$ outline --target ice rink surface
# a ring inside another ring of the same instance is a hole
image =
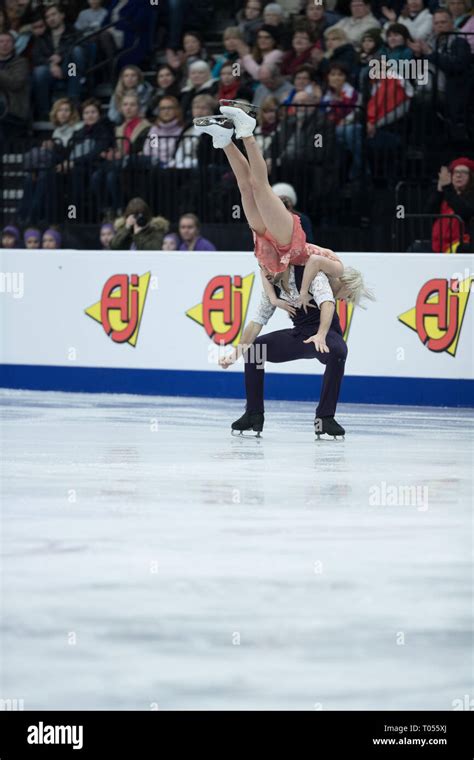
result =
[[[472,530],[473,412],[468,410],[354,406],[340,406],[337,418],[347,429],[346,441],[316,443],[312,429],[313,404],[268,402],[262,441],[231,438],[230,423],[244,411],[240,401],[2,391],[1,632],[2,660],[0,699],[24,699],[24,709],[427,709],[448,710],[472,690]]]

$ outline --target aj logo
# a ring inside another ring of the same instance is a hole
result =
[[[339,317],[341,328],[343,335],[344,340],[347,341],[352,321],[353,314],[354,310],[354,305],[346,301],[336,300],[336,311]]]
[[[220,275],[213,278],[209,281],[203,293],[202,302],[187,311],[186,315],[204,328],[208,336],[218,345],[238,345],[245,322],[255,274],[250,274],[244,277],[238,276]]]
[[[149,284],[151,271],[141,276],[135,275],[117,274],[110,277],[103,286],[101,300],[86,309],[85,313],[103,326],[105,332],[115,343],[123,343],[127,342],[134,347],[136,346],[145,302]]]
[[[426,282],[419,291],[415,307],[399,315],[398,320],[416,332],[422,343],[431,351],[438,353],[445,351],[454,357],[457,349],[464,316],[469,298],[471,282],[474,278],[469,277],[461,282],[456,279],[447,280],[439,278],[435,278]]]

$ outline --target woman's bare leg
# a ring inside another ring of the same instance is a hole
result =
[[[223,149],[228,159],[237,181],[241,196],[243,209],[247,220],[251,228],[260,235],[265,234],[266,228],[255,201],[251,180],[251,173],[249,163],[234,143],[231,143]]]
[[[291,242],[293,231],[293,217],[279,197],[275,195],[269,183],[267,166],[255,137],[251,136],[243,139],[249,162],[250,172],[250,182],[253,192],[254,201],[264,225],[281,246],[286,246]]]

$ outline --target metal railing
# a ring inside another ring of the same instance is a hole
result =
[[[459,244],[463,241],[466,232],[464,223],[461,217],[457,215],[416,213],[412,214],[408,213],[402,218],[392,219],[392,231],[393,251],[448,253],[455,253]],[[437,222],[437,235],[434,234],[434,226]]]

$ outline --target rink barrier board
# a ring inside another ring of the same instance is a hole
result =
[[[245,394],[242,363],[224,371],[217,366],[217,352],[230,350],[256,312],[261,294],[260,273],[251,252],[165,252],[43,251],[37,252],[0,250],[0,386],[29,389],[240,398]],[[443,406],[474,406],[474,291],[473,258],[468,255],[442,256],[434,254],[340,253],[345,263],[360,269],[378,299],[364,310],[338,303],[341,326],[349,349],[341,399],[346,402]],[[302,360],[286,364],[266,364],[266,398],[315,401],[319,395],[324,365]],[[279,308],[261,334],[290,327],[288,315]]]
[[[29,365],[1,365],[0,386],[5,388],[29,390],[96,393],[136,394],[154,396],[176,396],[244,399],[244,373],[219,373],[206,371],[149,370],[106,368],[33,366]],[[474,407],[474,380],[451,380],[432,378],[417,378],[344,376],[339,402],[348,403],[450,407]],[[316,402],[319,397],[322,379],[322,375],[271,374],[267,373],[265,379],[265,399]]]

